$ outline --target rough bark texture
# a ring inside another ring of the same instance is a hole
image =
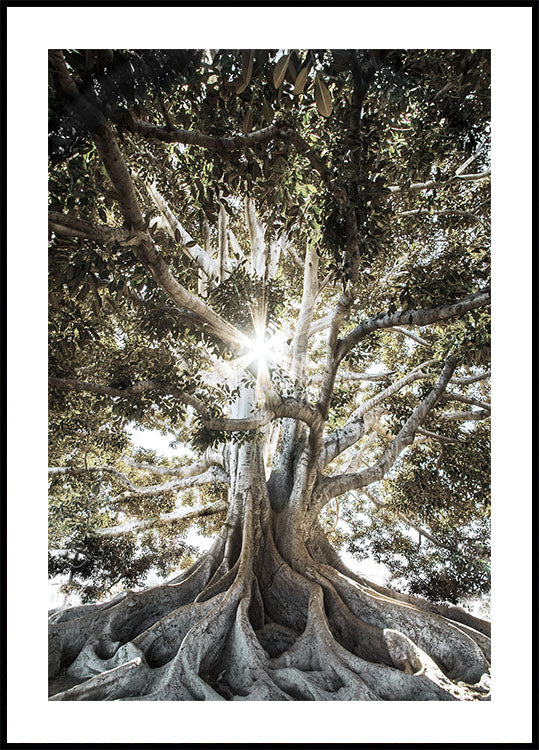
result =
[[[344,567],[313,516],[307,512],[306,496],[287,502],[270,502],[260,448],[254,443],[233,447],[230,463],[231,488],[228,518],[212,548],[178,578],[140,592],[125,592],[107,603],[55,610],[50,614],[49,659],[51,700],[468,700],[488,698],[489,648],[489,624],[457,608],[436,607],[409,596],[400,595],[358,577]]]

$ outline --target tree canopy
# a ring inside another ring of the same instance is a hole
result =
[[[242,446],[263,479],[273,514],[276,546],[291,566],[297,555],[284,539],[296,523],[311,551],[326,545],[385,563],[399,592],[447,605],[489,591],[490,418],[490,56],[486,50],[53,50],[49,60],[49,197],[50,574],[65,573],[86,602],[103,598],[115,584],[139,588],[149,571],[197,570],[196,551],[184,539],[192,524],[202,534],[219,536],[250,512],[245,502],[236,508],[233,470],[242,474]],[[172,435],[179,458],[166,458],[135,447],[129,433],[134,425]],[[299,507],[308,524],[291,517],[281,534],[279,518]],[[205,680],[224,696],[230,687]],[[222,579],[229,582],[236,553]]]

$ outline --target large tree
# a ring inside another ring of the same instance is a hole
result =
[[[184,571],[164,584],[118,595],[106,603],[59,609],[50,615],[49,665],[54,700],[470,700],[488,693],[490,625],[451,603],[488,587],[489,435],[489,54],[481,50],[213,50],[209,51],[55,50],[49,54],[50,126],[50,409],[51,573],[65,572],[88,600],[99,598],[116,583],[137,588],[151,567],[165,573],[182,562]],[[348,519],[348,545],[359,554],[373,553],[410,585],[407,593],[382,587],[348,570],[335,550],[345,541],[336,524],[339,512]],[[134,424],[174,434],[178,461],[134,448],[129,433]],[[209,551],[185,566],[192,551],[183,538],[190,522],[216,537]]]

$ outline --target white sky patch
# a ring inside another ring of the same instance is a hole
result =
[[[171,447],[170,443],[176,438],[173,434],[164,435],[157,430],[150,430],[137,427],[132,423],[127,430],[135,446],[149,450],[154,450],[158,455],[173,458],[185,457],[186,456],[192,457],[194,454],[185,444],[179,444],[175,447]]]

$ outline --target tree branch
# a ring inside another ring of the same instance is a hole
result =
[[[219,452],[208,448],[201,459],[195,462],[181,466],[173,467],[162,466],[145,462],[138,462],[129,458],[124,458],[125,463],[132,468],[148,472],[153,474],[173,476],[185,478],[197,475],[202,473],[212,466],[218,466],[225,467],[225,463],[224,456]]]
[[[172,274],[169,267],[157,250],[146,228],[145,223],[137,202],[134,186],[111,126],[100,113],[80,96],[78,89],[68,70],[61,50],[52,50],[50,54],[51,67],[56,71],[61,87],[71,99],[76,99],[82,110],[87,109],[87,121],[91,126],[92,134],[105,169],[117,193],[119,205],[127,226],[133,234],[138,234],[139,242],[133,247],[139,260],[150,272],[161,289],[181,308],[185,308],[193,313],[210,327],[215,335],[219,338],[236,354],[241,353],[248,344],[247,338],[233,326],[224,320],[199,298],[192,294],[177,281]]]
[[[266,143],[276,138],[288,137],[288,129],[282,123],[275,123],[267,127],[245,135],[230,136],[226,137],[209,135],[195,131],[178,128],[168,129],[133,117],[128,124],[133,133],[137,133],[142,136],[166,143],[180,143],[199,146],[213,150],[223,155],[227,155],[257,144]]]
[[[337,374],[339,380],[375,382],[385,380],[389,377],[394,374],[394,371],[386,371],[378,373],[357,373],[346,370],[340,370]],[[312,385],[320,384],[322,380],[322,375],[317,373],[311,376],[310,381]]]
[[[291,375],[296,380],[304,382],[308,339],[317,292],[318,282],[317,278],[318,262],[318,256],[313,245],[309,245],[306,250],[303,285],[302,298],[292,345],[292,362]]]
[[[213,136],[195,131],[178,128],[166,128],[134,118],[131,119],[127,124],[131,131],[148,138],[167,143],[180,143],[199,146],[213,150],[225,156],[252,146],[268,142],[275,139],[287,140],[292,143],[298,152],[304,155],[322,178],[326,179],[328,175],[328,168],[324,162],[309,145],[294,129],[283,123],[277,122],[267,127],[245,135],[226,136]]]
[[[460,377],[453,377],[450,382],[453,384],[462,385],[466,385],[470,384],[487,379],[491,376],[491,370],[474,375],[470,376]]]
[[[430,438],[439,442],[458,443],[462,443],[466,440],[453,438],[430,431],[423,428],[418,428],[416,431],[417,434]]]
[[[380,403],[393,395],[406,386],[420,379],[425,379],[429,374],[422,372],[421,368],[431,366],[437,360],[429,360],[403,377],[399,379],[370,399],[361,404],[359,408],[354,411],[343,427],[330,434],[324,441],[322,452],[319,458],[319,468],[322,468],[361,438],[365,431],[363,417],[371,410]]]
[[[153,496],[170,491],[178,491],[192,487],[210,483],[215,481],[228,482],[228,475],[221,467],[213,465],[204,472],[189,473],[183,476],[158,485],[140,486],[135,484],[126,476],[111,466],[105,465],[94,467],[48,467],[48,475],[64,475],[77,476],[95,473],[106,473],[112,476],[121,484],[127,488],[125,492],[108,499],[109,503],[117,503],[136,497],[144,497]]]
[[[199,244],[195,242],[191,236],[184,228],[172,211],[164,198],[159,192],[155,184],[144,183],[151,198],[165,220],[168,234],[173,240],[177,242],[178,238],[182,245],[182,249],[188,257],[196,263],[198,267],[202,269],[207,276],[215,281],[219,281],[219,268],[218,264]]]
[[[320,416],[312,406],[297,399],[280,397],[270,408],[258,411],[246,418],[221,418],[213,417],[201,400],[172,385],[151,380],[141,381],[123,389],[105,385],[86,382],[70,378],[61,378],[49,376],[49,385],[69,388],[79,391],[88,392],[115,397],[126,398],[152,392],[174,397],[184,404],[192,407],[198,412],[204,425],[210,430],[223,431],[243,431],[254,430],[264,426],[274,419],[287,417],[300,420],[312,426],[318,425]]]
[[[464,313],[490,303],[490,287],[463,298],[456,302],[442,305],[435,308],[389,313],[370,318],[359,325],[353,331],[340,341],[339,353],[340,359],[347,353],[362,339],[373,331],[398,326],[404,323],[410,325],[423,326],[458,316]]]
[[[421,183],[413,183],[406,187],[402,186],[390,186],[389,189],[392,194],[398,194],[406,192],[427,190],[435,188],[438,189],[453,183],[460,181],[475,181],[484,179],[490,176],[491,170],[489,169],[481,173],[475,174],[457,174],[444,181],[439,181],[431,180]]]
[[[75,237],[93,240],[101,244],[107,245],[116,242],[123,242],[128,239],[129,233],[126,229],[98,224],[94,224],[56,211],[49,211],[48,217],[49,229],[58,235],[66,237]]]
[[[395,332],[400,333],[405,336],[409,338],[419,344],[425,347],[432,349],[432,345],[427,341],[418,335],[401,327],[395,326],[391,328],[391,332]]]
[[[354,294],[343,292],[340,297],[336,307],[332,313],[328,337],[326,353],[326,360],[317,407],[322,415],[324,420],[327,418],[335,381],[336,375],[342,356],[339,356],[338,349],[339,345],[338,334],[341,325],[352,306],[354,299]]]
[[[448,391],[442,396],[442,401],[456,401],[470,405],[478,407],[486,411],[491,411],[491,404],[486,402],[475,399],[459,394]]]
[[[201,474],[180,478],[173,479],[158,485],[140,486],[135,486],[116,496],[109,498],[108,502],[114,504],[135,498],[152,497],[167,492],[174,491],[178,491],[215,482],[228,483],[229,481],[228,475],[224,470],[217,466],[213,466]]]
[[[330,499],[354,489],[360,489],[383,478],[405,448],[412,443],[417,429],[439,400],[449,381],[457,363],[456,358],[450,357],[446,362],[439,378],[435,385],[428,395],[414,411],[403,427],[386,449],[379,460],[372,466],[359,472],[330,478],[326,477],[321,480],[320,490],[321,508]]]
[[[439,419],[446,421],[480,421],[484,419],[490,418],[492,412],[484,410],[477,411],[446,412],[440,415]]]
[[[141,520],[133,520],[113,527],[103,528],[95,528],[90,532],[91,536],[98,537],[112,537],[140,531],[148,529],[158,525],[164,525],[174,523],[180,521],[186,521],[211,515],[227,510],[228,504],[226,501],[220,500],[211,504],[184,508]]]

